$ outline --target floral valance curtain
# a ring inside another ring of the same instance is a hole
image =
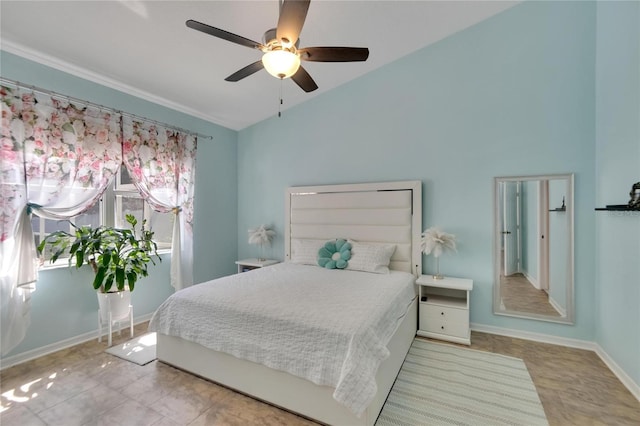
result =
[[[52,219],[69,219],[86,211],[98,200],[114,176],[122,161],[120,115],[91,106],[78,104],[20,88],[4,87],[0,88],[2,114],[2,125],[0,147],[0,252],[2,259],[0,267],[1,302],[2,354],[6,353],[23,339],[29,320],[29,295],[37,278],[37,255],[31,224],[31,214]]]
[[[123,151],[124,163],[136,187],[145,200],[158,212],[174,212],[175,216],[172,244],[171,273],[171,284],[177,290],[193,284],[193,197],[195,170],[195,158],[197,146],[197,138],[193,135],[188,134],[150,122],[137,120],[130,117],[123,117]]]

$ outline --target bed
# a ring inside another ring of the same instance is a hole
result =
[[[421,231],[421,181],[407,181],[370,184],[333,185],[287,188],[285,202],[285,263],[204,283],[176,293],[163,304],[154,315],[150,327],[158,332],[157,354],[159,360],[322,423],[341,425],[374,425],[416,333],[417,305],[414,279],[421,271],[420,235]],[[329,270],[305,263],[300,241],[321,243],[343,237],[364,246],[395,246],[387,274],[345,270]],[[309,362],[288,359],[298,352]],[[243,330],[232,331],[231,324],[243,324]],[[215,330],[216,335],[204,336],[203,330]],[[187,323],[198,324],[195,330],[186,328]],[[333,368],[332,358],[343,363]],[[320,360],[312,358],[315,353],[321,353]],[[264,337],[272,328],[274,336]],[[275,316],[285,310],[286,317]]]

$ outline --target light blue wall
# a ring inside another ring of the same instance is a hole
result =
[[[0,52],[1,76],[96,103],[211,136],[213,140],[201,138],[198,142],[195,197],[194,228],[194,280],[199,282],[235,272],[237,245],[236,226],[237,186],[236,156],[237,132],[216,125],[205,121],[50,68],[5,52]],[[31,325],[23,342],[6,356],[11,356],[77,336],[97,329],[97,300],[91,285],[90,271],[62,269],[40,271],[36,292],[32,295]],[[135,315],[140,316],[152,313],[157,307],[173,290],[169,283],[170,256],[166,255],[159,266],[150,268],[150,276],[141,281],[132,295]]]
[[[520,4],[482,23],[311,100],[272,119],[257,124],[239,132],[238,159],[238,244],[240,257],[256,254],[246,241],[246,230],[261,223],[273,223],[280,236],[275,242],[274,255],[283,258],[284,194],[286,186],[299,185],[420,179],[423,183],[423,228],[436,225],[458,236],[458,253],[441,257],[440,271],[448,275],[474,278],[471,302],[471,322],[589,340],[594,339],[594,251],[595,75],[595,2],[533,2]],[[492,178],[497,176],[569,173],[576,174],[576,324],[571,326],[492,315],[492,196]],[[425,258],[424,271],[434,271],[433,258]],[[305,65],[313,76],[315,67],[332,65],[310,63]]]
[[[596,205],[625,204],[629,201],[629,192],[633,183],[640,181],[640,2],[598,2],[597,13],[596,147]],[[635,382],[640,385],[640,213],[625,215],[598,211],[596,225],[596,294],[597,306],[596,341]]]

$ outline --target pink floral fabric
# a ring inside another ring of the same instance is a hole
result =
[[[92,206],[100,197],[117,171],[122,161],[120,116],[85,105],[78,105],[43,94],[36,94],[28,90],[0,86],[1,121],[0,140],[0,279],[1,309],[0,334],[2,338],[2,353],[6,354],[22,341],[30,322],[30,294],[37,280],[37,254],[30,220],[32,212],[43,217],[57,219],[68,219],[80,214]]]
[[[119,115],[84,105],[77,105],[42,94],[38,94],[22,89],[1,87],[2,126],[0,144],[0,174],[2,181],[0,208],[0,242],[11,237],[21,209],[28,203],[39,216],[50,218],[66,219],[82,213],[98,200],[117,171],[122,161]]]
[[[192,251],[193,229],[193,197],[197,140],[195,136],[164,127],[155,123],[133,119],[125,116],[123,120],[123,155],[124,163],[136,187],[143,197],[156,211],[163,212],[175,211],[176,219],[172,249],[172,284],[177,290],[193,284],[192,271],[193,258]]]

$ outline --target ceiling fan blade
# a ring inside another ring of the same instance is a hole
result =
[[[300,66],[297,72],[291,77],[297,85],[301,88],[306,92],[311,92],[317,89],[318,87],[316,83],[304,68]]]
[[[347,47],[309,47],[298,50],[301,60],[320,62],[341,62],[366,61],[369,55],[369,51],[368,48]]]
[[[261,60],[259,60],[239,70],[226,78],[225,77],[225,81],[236,82],[255,73],[255,72],[259,71],[264,68],[264,66]]]
[[[276,35],[277,39],[286,45],[295,45],[298,39],[306,17],[309,6],[310,0],[284,0],[281,5]]]
[[[259,49],[264,48],[262,44],[249,39],[243,37],[218,28],[213,27],[194,20],[187,20],[186,23],[187,27],[191,28],[222,39],[251,48]]]

